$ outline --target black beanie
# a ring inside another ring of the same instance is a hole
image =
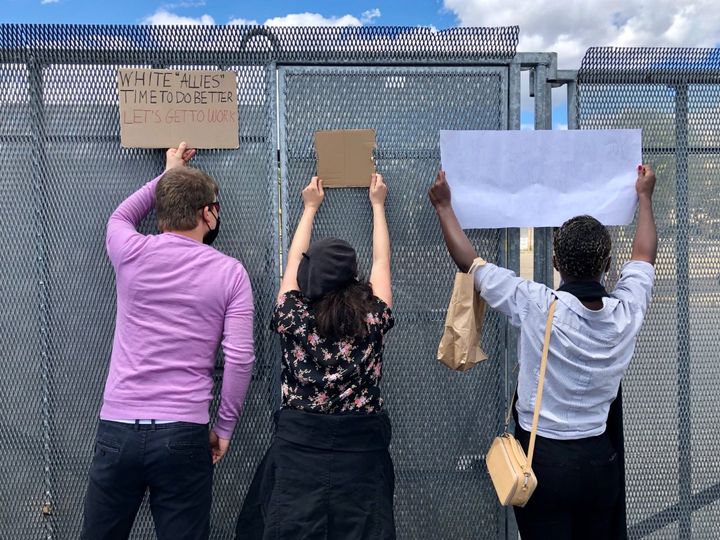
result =
[[[304,254],[298,268],[297,279],[301,294],[310,300],[316,300],[327,294],[343,287],[355,279],[357,275],[357,259],[355,251],[347,242],[336,238],[326,238],[314,242]]]

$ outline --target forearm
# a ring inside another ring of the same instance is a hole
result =
[[[226,311],[222,346],[224,354],[224,365],[220,404],[214,430],[220,438],[229,439],[238,420],[252,377],[252,371],[255,360],[253,335],[254,307],[253,296],[249,280],[246,275],[238,286],[237,291]]]
[[[287,261],[281,285],[280,293],[297,288],[297,273],[300,262],[302,259],[302,254],[308,250],[311,238],[314,219],[318,208],[306,207],[296,228],[288,253]]]
[[[384,204],[378,203],[373,204],[373,260],[370,281],[374,295],[381,299],[391,308],[393,304],[391,270],[391,251],[389,235],[385,212]]]
[[[470,268],[477,254],[467,236],[462,229],[451,206],[445,206],[436,209],[442,232],[448,251],[460,271],[467,272]]]
[[[389,268],[391,253],[390,240],[384,205],[376,204],[373,207],[373,266],[380,264],[387,265]]]
[[[641,195],[639,199],[639,209],[636,230],[632,248],[632,252],[631,259],[643,261],[653,264],[655,263],[657,251],[657,235],[656,226],[653,214],[652,201],[650,196],[646,195]]]
[[[302,254],[308,250],[311,238],[314,218],[318,209],[312,208],[305,208],[297,227],[288,253],[288,259],[287,270],[293,263],[296,268],[302,258]]]
[[[249,355],[245,355],[245,361],[237,363],[230,363],[226,361],[224,369],[220,405],[214,430],[219,437],[226,439],[230,439],[239,418],[251,379],[254,356],[251,352]]]

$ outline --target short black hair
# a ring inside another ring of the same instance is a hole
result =
[[[554,232],[553,244],[556,268],[564,276],[577,279],[594,279],[604,271],[611,251],[612,244],[610,235],[606,227],[596,219],[588,215],[581,215],[570,219]]]

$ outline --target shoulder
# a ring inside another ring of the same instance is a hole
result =
[[[253,293],[251,279],[243,264],[234,258],[216,250],[210,246],[201,244],[202,252],[198,255],[202,258],[204,266],[209,273],[210,278],[216,287],[225,292],[226,301],[236,304],[239,303],[244,305],[253,302]]]
[[[655,266],[645,261],[634,260],[630,260],[623,265],[620,272],[621,278],[624,276],[635,276],[644,278],[653,281],[655,277]]]
[[[554,298],[553,289],[543,284],[517,276],[514,271],[491,263],[487,263],[477,268],[474,277],[475,288],[485,297],[498,298],[512,297],[516,300],[522,298],[546,311]]]
[[[631,260],[623,265],[620,272],[620,277],[611,295],[623,301],[627,301],[644,305],[649,302],[651,293],[655,279],[655,269],[653,265],[644,261],[635,261]]]
[[[372,299],[372,310],[367,316],[367,323],[372,326],[378,327],[386,331],[393,327],[394,323],[394,318],[392,310],[385,302],[375,295]]]
[[[271,324],[271,329],[281,334],[294,335],[296,329],[301,326],[307,324],[310,313],[309,307],[307,302],[297,290],[291,290],[284,293],[279,296],[274,308]]]
[[[307,301],[298,290],[289,290],[279,296],[275,308],[278,311],[294,311],[307,312],[309,305]]]
[[[236,278],[244,278],[248,276],[246,269],[242,263],[237,259],[219,251],[213,247],[201,244],[201,248],[203,252],[201,256],[206,257],[209,264],[213,266],[215,271],[221,271],[229,277]]]

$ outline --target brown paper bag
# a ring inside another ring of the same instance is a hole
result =
[[[473,263],[468,273],[458,272],[455,277],[454,287],[447,313],[443,335],[438,348],[437,359],[451,369],[459,371],[466,371],[470,369],[476,364],[488,358],[480,346],[486,303],[475,290],[474,283],[474,270],[485,263],[484,259],[478,258]]]

